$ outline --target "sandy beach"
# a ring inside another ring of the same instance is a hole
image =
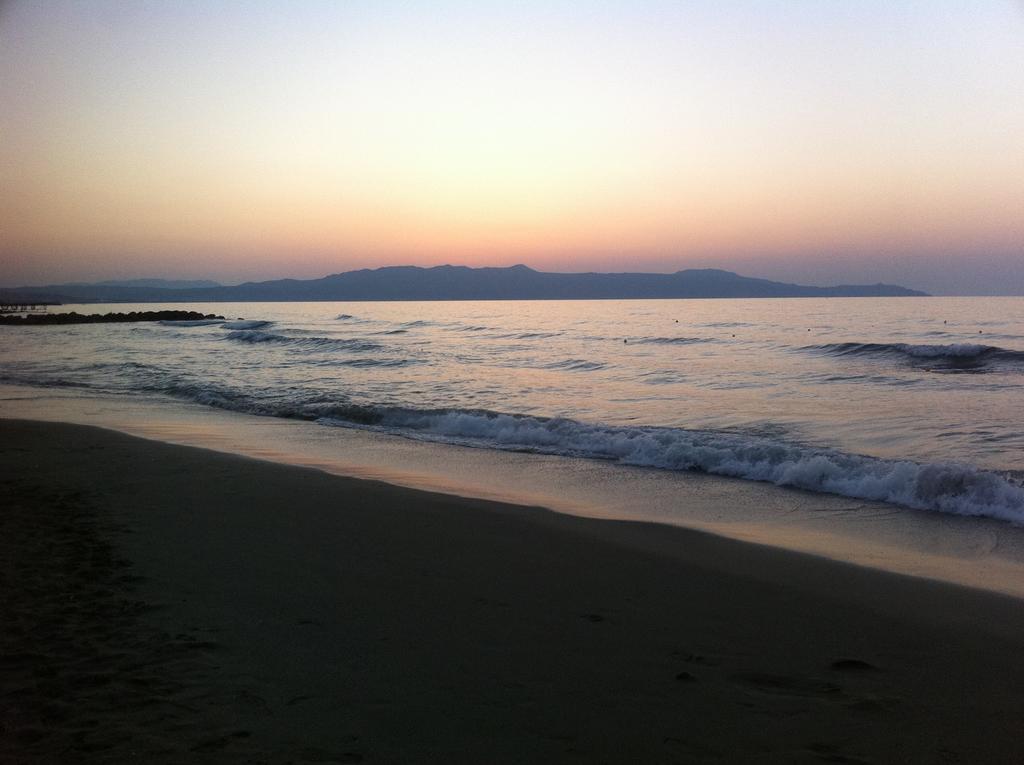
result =
[[[0,425],[0,760],[5,763],[142,762],[512,763],[517,762],[1024,762],[1019,710],[1024,702],[1024,603],[1009,597],[886,573],[653,524],[591,520],[530,508],[436,494],[141,439],[91,427],[3,419]]]

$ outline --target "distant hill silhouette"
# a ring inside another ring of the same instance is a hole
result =
[[[925,296],[923,292],[886,284],[823,287],[803,286],[747,277],[719,269],[689,269],[670,274],[638,273],[552,273],[536,271],[524,265],[501,268],[475,268],[448,265],[429,268],[406,266],[356,270],[309,280],[288,279],[223,286],[178,289],[139,285],[53,285],[0,290],[0,298],[53,299],[70,302],[334,301],[486,300],[501,299],[600,299],[695,298],[836,297]]]
[[[156,278],[141,278],[126,280],[108,280],[94,283],[95,286],[140,287],[149,287],[171,289],[187,289],[217,287],[222,286],[219,282],[208,280],[171,280]],[[81,286],[91,286],[87,284]]]

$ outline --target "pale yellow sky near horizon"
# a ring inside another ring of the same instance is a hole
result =
[[[0,284],[140,276],[207,277],[229,281],[286,276],[307,278],[358,267],[394,264],[528,265],[547,270],[673,270],[702,265],[806,282],[898,281],[935,292],[1024,290],[1024,9],[1015,2],[810,2],[470,3],[29,3],[13,1],[0,13],[0,177],[6,202],[0,208]]]

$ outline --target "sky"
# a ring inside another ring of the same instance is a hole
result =
[[[1024,294],[1024,2],[1020,0],[718,0],[714,2],[387,2],[81,2],[0,0],[0,283],[7,286],[135,277],[210,278],[227,283],[284,277],[313,278],[356,268],[403,264],[525,265],[552,271],[671,271],[715,266],[753,276],[812,284],[891,282],[943,294]]]

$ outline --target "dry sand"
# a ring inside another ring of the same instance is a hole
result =
[[[705,762],[1024,762],[1024,609],[1018,600],[655,525],[582,519],[526,508],[428,493],[130,437],[92,427],[2,420],[0,438],[0,762],[364,762],[368,763]]]

